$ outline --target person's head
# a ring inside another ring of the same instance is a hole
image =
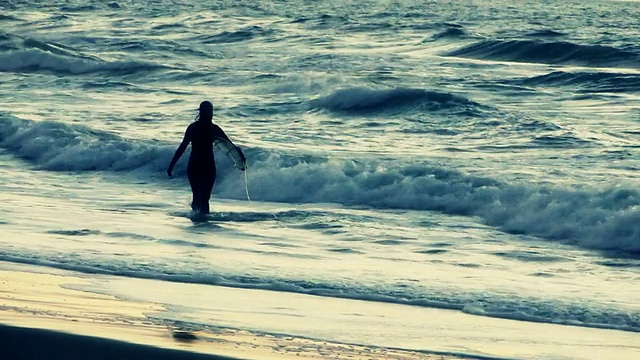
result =
[[[204,101],[200,103],[199,110],[199,120],[211,121],[213,116],[213,106],[211,102],[207,101]]]

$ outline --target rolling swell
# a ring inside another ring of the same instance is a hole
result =
[[[199,37],[197,40],[201,41],[204,44],[216,44],[235,43],[247,41],[260,37],[265,37],[271,35],[275,31],[258,26],[250,26],[238,30],[229,32],[225,31],[218,34],[203,37]]]
[[[106,62],[105,61],[71,57],[56,54],[49,52],[32,49],[33,50],[11,51],[13,52],[0,53],[0,72],[45,72],[63,75],[78,75],[96,73],[105,73],[121,75],[130,74],[148,71],[152,71],[164,68],[164,66],[147,63],[126,61]]]
[[[87,127],[79,125],[71,125],[50,121],[36,122],[19,119],[8,115],[0,114],[0,147],[8,150],[17,157],[35,163],[40,169],[55,171],[94,171],[99,170],[118,171],[150,168],[154,171],[166,166],[166,158],[170,156],[173,151],[170,147],[160,147],[152,143],[131,142],[110,133],[93,130]]]
[[[279,154],[270,150],[247,149],[250,172],[250,191],[254,200],[295,203],[335,203],[385,209],[405,209],[435,211],[450,214],[480,217],[488,224],[509,233],[535,236],[547,240],[571,243],[581,247],[627,253],[636,256],[640,253],[640,191],[631,187],[617,186],[601,189],[576,190],[571,188],[547,186],[525,183],[506,183],[487,177],[470,176],[460,172],[427,164],[410,164],[352,160],[335,158],[313,158]],[[174,151],[174,146],[153,142],[131,141],[112,134],[92,130],[86,127],[52,122],[32,122],[0,114],[0,147],[47,170],[62,171],[96,170],[107,171],[145,171],[161,177]],[[220,176],[216,191],[226,198],[245,198],[244,188],[238,184],[230,165],[220,161]],[[185,176],[185,161],[181,161],[176,169],[176,176]]]
[[[544,30],[538,30],[529,32],[525,34],[525,36],[535,38],[549,38],[562,37],[567,35],[561,32],[547,29],[542,29]]]
[[[462,38],[469,35],[467,33],[464,29],[457,27],[449,27],[449,28],[431,36],[430,40],[450,39],[453,38]]]
[[[10,34],[0,34],[0,72],[45,72],[62,75],[76,75],[96,73],[123,74],[129,74],[166,68],[161,65],[150,63],[131,61],[118,61],[108,62],[94,56],[88,56],[67,46],[30,38],[24,38]]]
[[[335,112],[355,115],[379,113],[400,112],[416,110],[429,111],[466,112],[482,109],[482,105],[459,95],[443,92],[438,92],[412,88],[374,89],[362,87],[358,88],[348,88],[339,90],[327,96],[311,101],[311,107]]]
[[[568,64],[597,67],[615,67],[636,69],[640,67],[640,55],[630,51],[618,49],[614,47],[598,45],[582,45],[564,41],[552,42],[537,40],[484,40],[447,53],[448,56],[463,57],[488,60],[537,63],[552,64]]]
[[[623,93],[629,93],[640,92],[640,74],[593,72],[570,72],[556,71],[547,74],[525,79],[518,80],[518,84],[529,86],[569,86],[573,88],[577,87],[579,92],[600,92]]]
[[[570,188],[543,186],[520,183],[503,183],[487,177],[475,177],[447,169],[423,164],[410,165],[365,163],[333,160],[323,163],[308,164],[303,162],[287,168],[279,167],[276,159],[269,159],[262,163],[254,164],[251,172],[252,192],[269,201],[300,202],[332,202],[350,205],[361,205],[384,209],[407,209],[435,211],[450,214],[481,217],[488,224],[510,233],[530,235],[553,241],[561,241],[592,249],[620,250],[640,254],[640,192],[630,187],[611,187],[607,189],[575,190]],[[241,198],[243,193],[233,185],[222,182],[220,188],[229,196]]]

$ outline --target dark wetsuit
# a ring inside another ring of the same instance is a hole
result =
[[[191,143],[191,152],[188,163],[187,169],[187,173],[193,194],[192,209],[204,214],[209,213],[209,202],[216,177],[216,168],[213,147],[215,140],[220,138],[230,140],[220,127],[210,122],[200,120],[195,122],[188,126],[184,138],[177,151],[171,163],[170,168],[171,169],[185,150],[189,143]]]

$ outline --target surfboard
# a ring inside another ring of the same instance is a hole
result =
[[[236,168],[242,171],[246,171],[246,163],[243,159],[242,155],[241,150],[229,141],[221,138],[217,138],[214,144],[216,151],[223,153],[230,159]]]

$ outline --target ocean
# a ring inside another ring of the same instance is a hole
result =
[[[423,327],[422,311],[438,309],[475,319],[593,331],[595,337],[634,337],[640,341],[640,1],[505,0],[449,1],[325,0],[186,1],[9,0],[0,5],[0,261],[56,270],[70,270],[107,280],[95,284],[93,291],[172,305],[157,321],[183,321],[195,326],[226,326],[333,341],[410,349],[502,356],[492,345],[501,341],[467,335],[464,348],[443,341],[430,343],[434,335]],[[186,175],[187,151],[169,179],[165,173],[170,160],[203,99],[214,103],[214,120],[247,155],[247,177],[218,153],[218,176],[211,203],[212,213],[202,222],[190,218],[190,190]],[[216,291],[257,290],[255,304],[231,294],[228,304],[215,305]],[[575,354],[544,344],[550,358],[579,358]],[[360,310],[375,305],[396,309],[394,315]],[[508,354],[516,358],[539,358],[542,352]],[[129,285],[152,280],[147,292]],[[266,316],[275,309],[290,322]],[[522,349],[537,346],[522,340]]]

